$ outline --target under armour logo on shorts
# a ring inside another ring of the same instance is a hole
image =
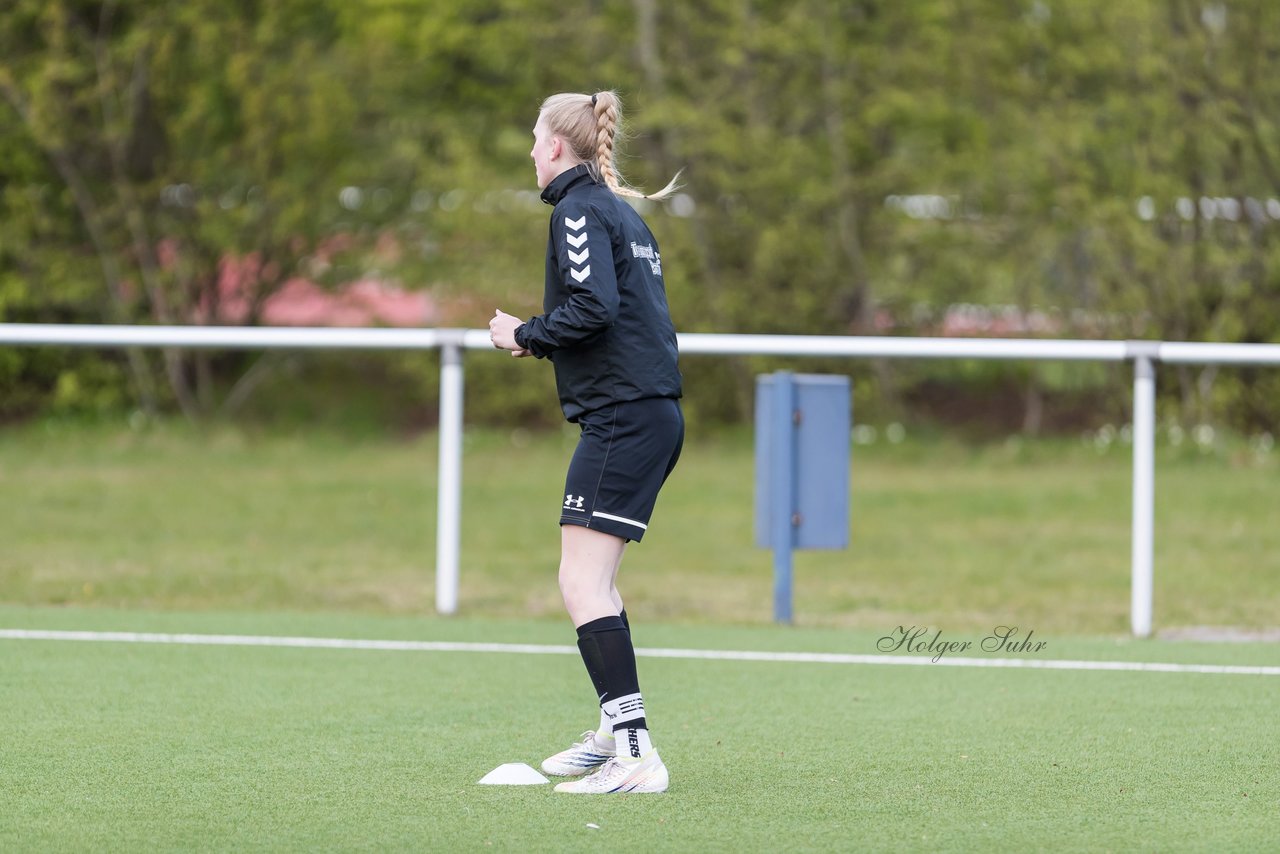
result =
[[[566,497],[564,504],[564,508],[570,510],[576,510],[580,511],[584,510],[585,496],[575,496],[569,493]]]

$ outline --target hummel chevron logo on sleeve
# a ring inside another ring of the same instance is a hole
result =
[[[573,265],[583,264],[589,257],[589,247],[584,247],[588,236],[585,230],[586,220],[585,213],[575,220],[565,216],[564,221],[567,231],[565,236],[568,243],[572,248],[567,252],[569,260]],[[580,269],[570,268],[570,275],[579,283],[583,282],[590,274],[590,266],[586,265]],[[581,249],[577,252],[572,250]]]

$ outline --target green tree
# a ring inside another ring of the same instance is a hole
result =
[[[352,73],[347,47],[337,41],[335,4],[276,2],[233,6],[215,1],[172,4],[20,0],[0,17],[0,94],[8,108],[6,124],[21,128],[27,160],[36,152],[46,163],[7,175],[7,187],[37,173],[55,189],[41,200],[7,204],[6,219],[17,219],[27,241],[20,266],[23,277],[57,293],[80,287],[88,277],[83,263],[70,267],[58,259],[68,256],[92,259],[101,288],[102,317],[117,322],[200,323],[215,315],[220,261],[227,256],[251,259],[258,273],[257,305],[296,270],[322,236],[336,230],[341,212],[332,189],[359,160],[354,124],[361,80]],[[215,404],[209,356],[175,351],[163,353],[164,373],[171,398],[192,418]],[[129,363],[141,403],[152,408],[158,393],[147,358],[132,352]],[[333,176],[333,184],[316,182],[318,172]]]

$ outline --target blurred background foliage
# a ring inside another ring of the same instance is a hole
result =
[[[545,0],[9,0],[0,11],[0,322],[225,323],[227,265],[247,270],[243,323],[262,323],[262,305],[294,278],[335,290],[364,279],[430,296],[433,325],[483,327],[495,306],[525,316],[539,311],[546,222],[528,155],[538,104],[549,93],[617,88],[630,116],[623,171],[635,185],[655,189],[684,169],[681,195],[643,210],[661,243],[673,316],[682,331],[902,335],[979,335],[1280,342],[1280,5],[1270,0],[793,0],[594,0],[571,8]],[[64,412],[179,412],[196,421],[358,406],[401,429],[433,422],[435,355],[324,356],[0,348],[0,421]],[[796,361],[795,368],[854,372],[861,411],[895,419],[1037,433],[1125,420],[1130,376],[1125,366]],[[1269,430],[1280,414],[1280,373],[1265,370],[1163,368],[1160,405],[1172,420]],[[468,417],[476,422],[555,425],[558,419],[549,367],[477,354],[468,359]],[[708,422],[738,422],[748,416],[753,374],[777,361],[693,358],[684,360],[691,411]]]

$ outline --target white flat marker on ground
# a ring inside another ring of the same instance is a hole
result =
[[[488,785],[533,785],[550,783],[548,779],[526,763],[507,763],[499,766],[484,776],[478,783]]]

